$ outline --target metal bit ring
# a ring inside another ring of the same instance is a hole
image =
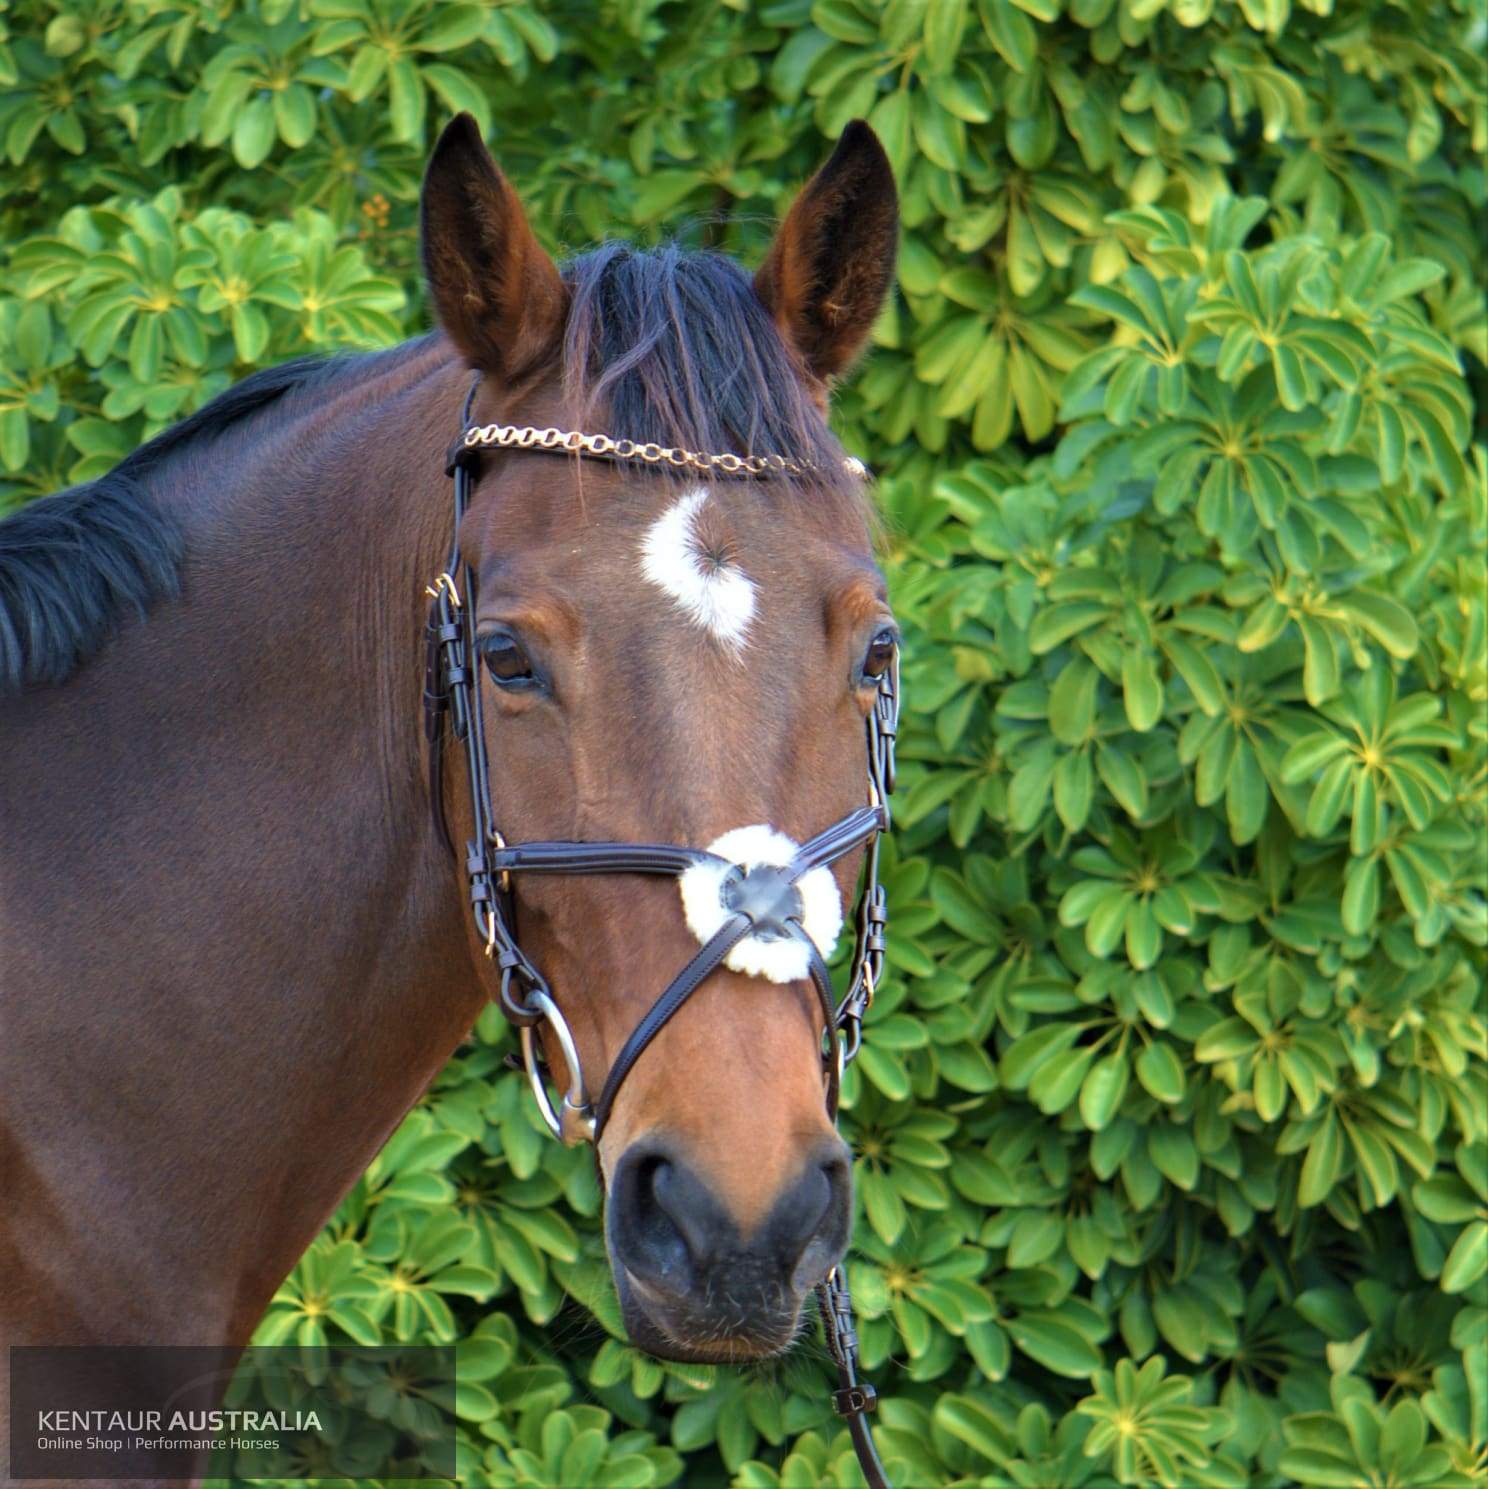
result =
[[[528,1007],[546,1020],[557,1038],[569,1075],[569,1085],[556,1111],[548,1091],[534,1039],[535,1024],[523,1025],[519,1032],[524,1064],[540,1114],[551,1133],[567,1146],[593,1141],[595,1126],[593,1109],[587,1100],[580,1061],[570,1029],[553,999],[543,991],[533,990],[527,999]]]

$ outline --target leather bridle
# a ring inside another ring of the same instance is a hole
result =
[[[885,893],[878,880],[879,834],[889,828],[898,706],[898,655],[882,676],[866,727],[868,802],[800,845],[786,864],[738,864],[703,850],[664,844],[556,841],[508,844],[495,825],[474,634],[475,572],[459,556],[459,527],[470,501],[483,446],[498,445],[581,457],[658,463],[657,447],[558,431],[469,425],[478,374],[464,403],[462,433],[446,464],[454,490],[454,535],[447,565],[430,587],[424,703],[432,809],[441,839],[454,852],[444,808],[442,762],[446,717],[464,750],[473,827],[464,863],[476,927],[500,973],[498,1005],[520,1034],[523,1063],[545,1125],[565,1144],[599,1143],[623,1081],[660,1030],[746,936],[799,942],[824,1021],[823,1063],[827,1112],[836,1121],[841,1074],[861,1048],[862,1022],[882,972],[887,916]],[[679,875],[706,863],[721,871],[723,922],[654,1002],[616,1057],[597,1100],[590,1104],[575,1041],[547,982],[517,943],[511,880],[514,873]],[[803,926],[799,880],[862,847],[866,851],[847,994],[838,1002],[821,951]],[[889,1489],[864,1415],[878,1404],[874,1388],[857,1378],[857,1343],[846,1279],[838,1266],[817,1289],[825,1332],[840,1378],[833,1409],[846,1420],[869,1489]],[[713,477],[752,479],[803,472],[790,462],[661,450],[666,463],[706,470]],[[568,1072],[568,1087],[555,1110],[534,1032],[544,1021],[554,1031]]]

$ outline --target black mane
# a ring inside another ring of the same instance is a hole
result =
[[[156,601],[177,596],[184,541],[178,523],[155,502],[146,485],[148,474],[168,456],[198,438],[213,436],[288,392],[319,380],[343,362],[310,356],[256,373],[145,444],[98,480],[34,501],[0,523],[0,697],[32,685],[58,683],[102,648],[129,615],[142,617]]]

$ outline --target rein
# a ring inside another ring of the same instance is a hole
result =
[[[475,923],[500,975],[499,1006],[519,1032],[524,1066],[543,1122],[564,1144],[599,1143],[622,1083],[658,1032],[747,935],[794,941],[804,951],[808,976],[821,1006],[829,1048],[822,1053],[827,1111],[836,1123],[841,1074],[862,1047],[862,1021],[882,972],[887,916],[886,895],[878,880],[879,834],[889,828],[898,706],[898,659],[881,677],[866,732],[868,802],[800,845],[788,863],[739,865],[707,851],[665,844],[548,841],[509,845],[496,827],[476,665],[473,613],[475,573],[459,560],[459,527],[472,495],[482,448],[492,446],[691,468],[715,476],[763,477],[804,473],[804,467],[782,458],[708,454],[552,429],[469,425],[479,374],[464,400],[461,435],[446,466],[454,491],[454,531],[448,563],[432,585],[423,698],[432,808],[439,834],[454,853],[443,804],[442,753],[446,720],[464,749],[473,826],[464,861]],[[703,864],[719,871],[725,919],[651,1006],[618,1054],[596,1101],[590,1103],[575,1042],[548,983],[517,943],[511,880],[516,873],[682,875]],[[846,1424],[869,1489],[890,1489],[865,1416],[878,1405],[875,1389],[858,1378],[857,1340],[845,1273],[836,1266],[816,1289],[826,1338],[840,1381],[831,1403]],[[804,928],[800,879],[863,847],[866,853],[848,992],[838,1002],[821,952]],[[546,1021],[558,1042],[568,1074],[567,1088],[555,1109],[534,1031]],[[866,475],[860,461],[848,460],[845,468]]]

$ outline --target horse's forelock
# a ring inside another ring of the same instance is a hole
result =
[[[842,473],[842,451],[745,269],[724,255],[666,245],[650,251],[610,242],[569,262],[562,271],[572,297],[563,351],[566,393],[588,422],[602,417],[610,436],[706,452],[781,456],[815,467],[812,484],[849,491],[857,484]]]

